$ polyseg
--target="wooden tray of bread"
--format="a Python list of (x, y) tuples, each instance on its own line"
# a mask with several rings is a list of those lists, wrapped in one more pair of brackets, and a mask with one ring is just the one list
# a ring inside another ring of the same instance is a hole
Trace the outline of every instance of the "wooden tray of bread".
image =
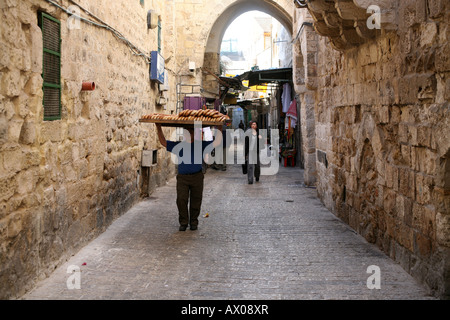
[(231, 121), (229, 117), (220, 113), (216, 110), (210, 109), (201, 109), (199, 110), (183, 110), (177, 115), (162, 114), (156, 113), (151, 114), (142, 116), (139, 122), (148, 123), (154, 123), (161, 124), (161, 126), (178, 127), (193, 127), (195, 122), (201, 122), (201, 127), (216, 126), (225, 125), (226, 122)]

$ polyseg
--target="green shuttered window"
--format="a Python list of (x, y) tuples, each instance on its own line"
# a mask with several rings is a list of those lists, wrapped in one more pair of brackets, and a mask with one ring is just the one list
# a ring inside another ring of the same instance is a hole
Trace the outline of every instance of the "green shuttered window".
[(44, 95), (43, 99), (44, 113), (44, 120), (56, 120), (61, 119), (61, 35), (60, 21), (45, 13), (39, 11), (38, 20), (39, 26), (42, 30), (43, 44), (43, 69), (42, 73), (43, 81), (43, 91)]

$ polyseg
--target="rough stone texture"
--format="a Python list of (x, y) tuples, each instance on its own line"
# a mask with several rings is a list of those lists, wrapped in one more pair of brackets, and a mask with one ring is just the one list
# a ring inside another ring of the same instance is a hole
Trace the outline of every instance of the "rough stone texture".
[[(78, 0), (79, 4), (119, 31), (131, 42), (147, 53), (157, 49), (157, 31), (146, 29), (147, 10), (153, 9), (162, 17), (162, 51), (169, 76), (170, 88), (164, 95), (169, 101), (166, 110), (155, 105), (159, 94), (158, 85), (149, 82), (148, 66), (142, 57), (133, 55), (127, 46), (108, 31), (81, 22), (81, 30), (67, 28), (68, 16), (44, 0), (5, 0), (0, 5), (0, 152), (0, 297), (14, 297), (28, 289), (39, 278), (43, 278), (91, 239), (101, 233), (119, 216), (174, 173), (174, 167), (164, 150), (158, 151), (158, 166), (148, 169), (140, 167), (141, 149), (161, 149), (152, 125), (138, 125), (137, 121), (143, 113), (174, 111), (177, 104), (176, 83), (201, 85), (216, 96), (213, 77), (202, 72), (202, 67), (218, 71), (217, 57), (221, 36), (232, 19), (247, 10), (260, 9), (279, 19), (292, 33), (294, 44), (294, 84), (300, 110), (306, 185), (316, 184), (318, 195), (326, 206), (371, 242), (375, 243), (413, 275), (443, 297), (449, 297), (450, 181), (449, 50), (449, 3), (443, 0), (383, 1), (382, 29), (368, 34), (361, 26), (360, 14), (373, 0), (311, 1), (307, 3), (325, 5), (329, 10), (294, 9), (293, 1), (284, 0), (168, 1), (146, 1), (143, 7), (139, 1), (96, 1)], [(37, 10), (43, 10), (62, 21), (62, 120), (42, 121), (42, 35), (37, 23)], [(97, 82), (97, 89), (92, 92), (80, 92), (80, 84), (86, 80)], [(197, 63), (196, 74), (188, 74), (187, 60)], [(61, 4), (67, 7), (72, 2), (65, 0)], [(312, 27), (303, 22), (314, 22)]]
[[(225, 1), (145, 1), (142, 6), (139, 1), (75, 1), (79, 6), (88, 11), (119, 32), (130, 42), (146, 54), (157, 49), (158, 29), (147, 29), (147, 11), (152, 9), (160, 16), (162, 25), (162, 52), (169, 77), (169, 91), (163, 93), (168, 102), (165, 109), (155, 104), (160, 94), (158, 85), (149, 81), (149, 66), (142, 57), (134, 55), (126, 44), (108, 30), (82, 22), (74, 29), (73, 22), (66, 13), (44, 0), (7, 0), (0, 3), (1, 30), (0, 35), (0, 152), (0, 244), (0, 297), (13, 297), (30, 287), (36, 279), (44, 277), (88, 241), (102, 232), (114, 220), (138, 201), (141, 195), (147, 195), (174, 173), (174, 166), (157, 140), (154, 125), (141, 125), (137, 122), (141, 115), (153, 112), (174, 112), (177, 106), (176, 83), (204, 86), (215, 98), (218, 91), (214, 80), (209, 82), (201, 68), (211, 66), (214, 73), (219, 47), (208, 51), (208, 43), (219, 41), (231, 19), (248, 10), (260, 9), (274, 15), (291, 30), (292, 1), (229, 0)], [(43, 122), (42, 97), (42, 34), (37, 22), (37, 11), (44, 11), (61, 21), (62, 54), (61, 65), (62, 97), (62, 120)], [(158, 165), (152, 169), (140, 167), (142, 149), (161, 149), (158, 153)], [(97, 90), (91, 92), (81, 92), (81, 81), (95, 81)], [(188, 72), (188, 61), (194, 61), (197, 67), (194, 75)], [(74, 3), (68, 0), (58, 2), (66, 9)], [(164, 129), (174, 140), (174, 130)], [(82, 10), (78, 10), (82, 16), (94, 20)]]
[[(448, 281), (450, 258), (448, 213), (449, 207), (448, 161), (450, 146), (450, 107), (447, 93), (450, 65), (444, 54), (448, 47), (450, 9), (447, 3), (439, 1), (393, 1), (392, 5), (398, 6), (395, 19), (383, 24), (373, 37), (343, 44), (344, 34), (333, 34), (329, 24), (318, 41), (317, 86), (315, 93), (315, 136), (304, 135), (304, 143), (320, 151), (321, 159), (326, 153), (327, 163), (316, 158), (318, 194), (326, 206), (369, 241), (374, 243), (418, 279), (429, 286), (441, 297), (448, 297)], [(309, 12), (314, 15), (320, 12), (320, 19), (340, 8), (338, 2), (327, 11), (319, 11), (324, 6), (331, 6), (331, 2), (317, 0), (309, 2)], [(354, 11), (351, 4), (340, 15), (339, 23), (344, 27)], [(308, 20), (308, 15), (303, 13), (295, 27)], [(315, 27), (318, 32), (321, 24), (316, 15)], [(300, 38), (301, 46), (308, 45), (307, 40)], [(301, 108), (310, 109), (307, 103)]]
[[(317, 33), (321, 35), (329, 38), (331, 46), (336, 50), (343, 51), (356, 47), (367, 41), (375, 38), (377, 29), (381, 27), (385, 30), (397, 28), (399, 1), (369, 0), (337, 0), (333, 1), (321, 0), (310, 0), (307, 4), (309, 12), (314, 20), (314, 27)], [(421, 1), (413, 1), (413, 5), (420, 6)]]
[[(174, 178), (114, 222), (101, 236), (94, 240), (21, 299), (108, 299), (201, 300), (240, 300), (350, 299), (359, 300), (398, 299), (411, 300), (433, 299), (423, 287), (396, 263), (328, 211), (319, 201), (313, 188), (305, 188), (302, 178), (304, 173), (297, 168), (281, 167), (279, 173), (273, 176), (262, 176), (260, 182), (249, 186), (239, 166), (229, 164), (227, 172), (208, 170), (205, 176), (205, 190), (198, 231), (179, 232), (176, 205), (173, 195), (176, 183)], [(80, 267), (80, 289), (68, 290), (66, 283), (71, 274), (66, 271), (71, 264)], [(368, 289), (367, 280), (372, 274), (366, 271), (371, 264), (380, 267), (380, 289)], [(172, 310), (175, 316), (180, 310)], [(209, 218), (203, 217), (208, 212)]]
[(315, 106), (317, 83), (317, 49), (318, 37), (312, 26), (312, 20), (305, 10), (295, 12), (295, 18), (296, 24), (294, 28), (296, 37), (294, 43), (293, 53), (295, 56), (293, 60), (293, 80), (294, 88), (300, 103), (300, 127), (302, 139), (302, 144), (303, 164), (305, 171), (305, 175), (304, 179), (306, 184), (311, 186), (315, 184), (317, 179), (316, 152), (316, 137), (320, 130), (317, 126), (315, 119)]
[[(143, 177), (140, 162), (142, 149), (157, 149), (156, 135), (150, 125), (139, 125), (137, 121), (142, 114), (165, 111), (154, 104), (158, 93), (157, 86), (149, 83), (148, 66), (142, 57), (133, 56), (127, 46), (108, 31), (82, 22), (79, 29), (68, 29), (68, 15), (44, 1), (10, 1), (0, 3), (1, 32), (0, 77), (0, 177), (0, 298), (12, 297), (31, 287), (36, 279), (44, 277), (69, 256), (107, 228), (109, 224), (139, 200), (141, 193), (149, 193), (141, 187)], [(43, 122), (42, 91), (42, 33), (37, 24), (38, 10), (45, 11), (61, 21), (62, 54), (61, 67), (62, 95), (62, 120)], [(146, 31), (146, 13), (150, 3), (144, 9), (137, 0), (133, 3), (102, 1), (78, 1), (79, 5), (87, 9), (118, 30), (133, 43), (145, 51), (155, 50), (156, 37), (154, 31)], [(164, 180), (175, 172), (163, 151), (159, 151), (159, 165), (152, 170)], [(96, 91), (81, 92), (81, 82), (87, 80), (96, 82)], [(169, 112), (175, 108), (173, 89), (169, 97)], [(174, 50), (171, 40), (162, 44), (169, 53)], [(167, 21), (163, 35), (169, 37), (172, 25)], [(171, 87), (175, 89), (175, 77), (170, 74)], [(172, 15), (170, 6), (164, 6), (165, 12)], [(70, 5), (69, 1), (62, 1), (65, 8)], [(169, 69), (174, 64), (167, 63)]]

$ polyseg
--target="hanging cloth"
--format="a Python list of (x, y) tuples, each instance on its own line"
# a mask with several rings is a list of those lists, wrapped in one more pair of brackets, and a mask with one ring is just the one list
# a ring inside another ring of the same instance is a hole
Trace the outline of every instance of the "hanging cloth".
[(291, 103), (289, 108), (286, 114), (286, 117), (285, 128), (290, 130), (288, 131), (290, 132), (291, 127), (294, 128), (296, 127), (297, 119), (297, 106), (296, 99), (294, 99)]
[(289, 83), (285, 83), (283, 86), (282, 101), (282, 109), (283, 113), (286, 113), (289, 109), (291, 102), (291, 88)]
[(287, 117), (289, 117), (294, 120), (297, 121), (297, 106), (296, 99), (294, 99), (291, 103), (289, 108), (286, 114)]

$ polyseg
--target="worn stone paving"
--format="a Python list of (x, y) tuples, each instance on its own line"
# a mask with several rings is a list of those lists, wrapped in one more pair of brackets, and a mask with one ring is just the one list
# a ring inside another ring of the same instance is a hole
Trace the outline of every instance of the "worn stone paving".
[[(209, 169), (205, 176), (204, 198), (198, 231), (179, 232), (175, 199), (175, 178), (171, 180), (114, 222), (105, 232), (82, 249), (48, 278), (42, 281), (22, 299), (174, 299), (178, 300), (243, 299), (275, 300), (314, 299), (432, 299), (426, 288), (419, 284), (396, 263), (328, 211), (317, 198), (315, 189), (305, 187), (302, 182), (302, 172), (299, 168), (281, 167), (276, 176), (263, 176), (258, 184), (248, 185), (239, 165), (234, 165), (224, 172)], [(381, 288), (370, 290), (367, 286), (367, 267), (377, 265), (380, 269)], [(68, 289), (67, 281), (72, 274), (66, 271), (71, 264), (80, 267), (80, 289)]]

